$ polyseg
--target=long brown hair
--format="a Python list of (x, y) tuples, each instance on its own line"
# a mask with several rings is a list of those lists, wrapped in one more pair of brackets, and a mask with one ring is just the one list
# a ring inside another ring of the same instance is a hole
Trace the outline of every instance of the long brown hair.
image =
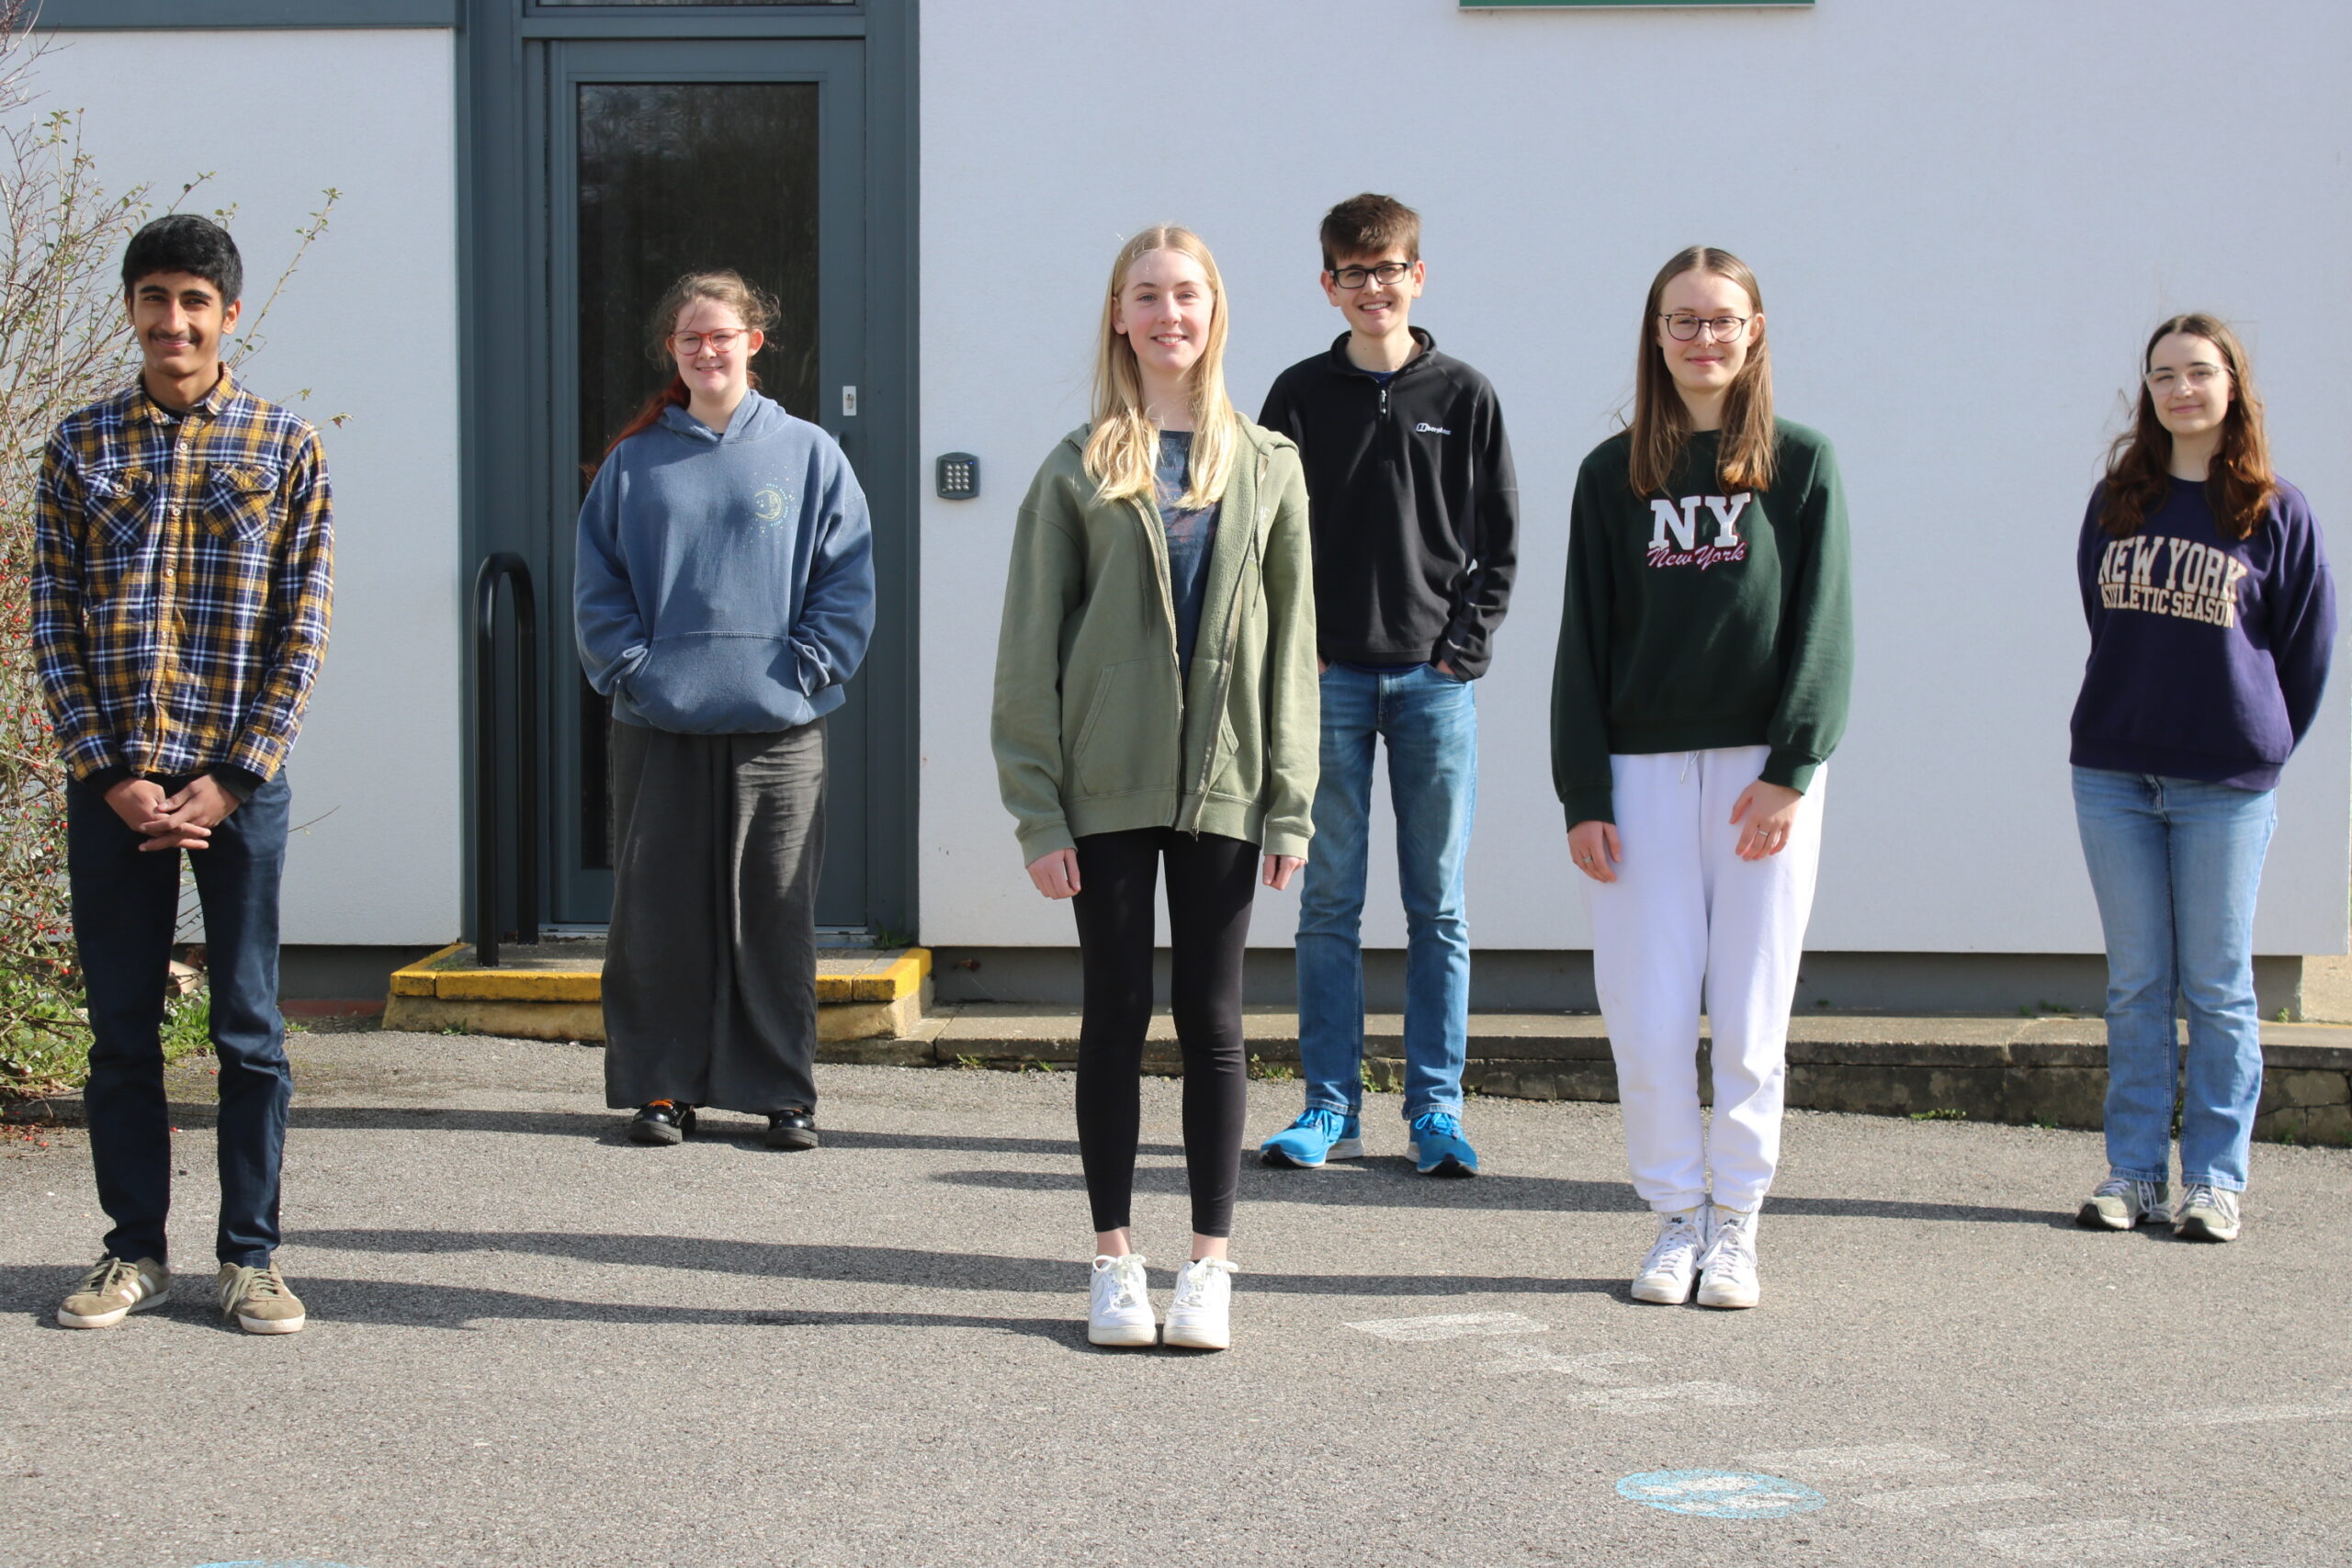
[[(1765, 310), (1754, 274), (1741, 259), (1719, 248), (1699, 245), (1680, 251), (1659, 270), (1649, 289), (1640, 327), (1631, 439), (1630, 480), (1634, 492), (1646, 496), (1665, 491), (1691, 433), (1689, 412), (1678, 391), (1657, 341), (1663, 289), (1677, 277), (1690, 271), (1703, 271), (1727, 279), (1747, 292), (1754, 316), (1761, 316)], [(1768, 490), (1775, 475), (1774, 409), (1768, 339), (1760, 333), (1748, 346), (1747, 359), (1727, 391), (1717, 462), (1717, 479), (1725, 490)]]
[(2149, 337), (2141, 362), (2140, 388), (2134, 425), (2112, 444), (2108, 459), (2100, 522), (2105, 533), (2117, 537), (2132, 536), (2169, 493), (2173, 437), (2161, 423), (2145, 377), (2155, 347), (2165, 337), (2177, 333), (2207, 339), (2219, 350), (2229, 382), (2230, 403), (2224, 416), (2218, 450), (2206, 479), (2206, 494), (2222, 536), (2242, 540), (2253, 535), (2276, 493), (2277, 481), (2270, 465), (2261, 404), (2242, 343), (2223, 321), (2199, 311), (2167, 318)]
[(1138, 258), (1155, 250), (1170, 250), (1191, 257), (1201, 266), (1212, 294), (1212, 313), (1206, 343), (1190, 375), (1189, 399), (1195, 428), (1188, 470), (1188, 492), (1177, 503), (1186, 507), (1206, 506), (1222, 499), (1238, 438), (1239, 417), (1227, 394), (1222, 367), (1228, 328), (1226, 293), (1213, 254), (1196, 234), (1182, 227), (1161, 225), (1144, 230), (1125, 243), (1114, 260), (1103, 305), (1093, 386), (1091, 430), (1083, 453), (1086, 471), (1097, 480), (1099, 498), (1108, 501), (1152, 493), (1159, 443), (1157, 428), (1145, 410), (1140, 371), (1132, 343), (1114, 327), (1128, 271)]
[[(773, 330), (780, 312), (775, 299), (731, 269), (684, 273), (670, 286), (649, 316), (646, 348), (653, 365), (673, 370), (668, 383), (650, 397), (609, 441), (596, 462), (582, 466), (590, 479), (622, 442), (659, 423), (667, 409), (687, 407), (691, 396), (670, 355), (669, 343), (682, 312), (693, 302), (707, 299), (732, 308), (747, 328), (764, 333)], [(749, 385), (755, 389), (761, 384), (755, 371), (748, 374)]]

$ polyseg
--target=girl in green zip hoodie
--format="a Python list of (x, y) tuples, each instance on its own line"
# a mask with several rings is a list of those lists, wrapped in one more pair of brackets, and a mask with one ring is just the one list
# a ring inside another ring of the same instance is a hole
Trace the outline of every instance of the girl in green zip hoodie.
[[(1644, 307), (1633, 423), (1586, 457), (1577, 482), (1553, 709), (1553, 765), (1591, 923), (1596, 986), (1609, 1029), (1634, 1186), (1659, 1219), (1659, 1232), (1632, 1286), (1637, 1300), (1729, 1308), (1757, 1305), (1756, 1220), (1780, 1155), (1788, 1020), (1815, 884), (1826, 760), (1842, 734), (1849, 698), (1852, 641), (1844, 503), (1834, 456), (1823, 435), (1774, 416), (1763, 307), (1753, 272), (1727, 252), (1692, 246), (1660, 269)], [(1713, 1119), (1702, 1113), (1695, 1067), (1702, 1004), (1712, 1027)]]
[(1167, 1319), (1167, 1343), (1207, 1349), (1228, 1347), (1229, 1233), (1242, 1137), (1247, 1077), (1240, 1018), (1242, 963), (1255, 883), (1284, 890), (1306, 856), (1320, 744), (1313, 590), (1303, 474), (1295, 445), (1240, 418), (1225, 390), (1226, 300), (1211, 253), (1190, 231), (1161, 226), (1140, 232), (1120, 250), (1105, 295), (1091, 423), (1068, 436), (1042, 465), (1018, 515), (1000, 638), (990, 731), (1001, 787), (1035, 886), (1073, 904), (1085, 976), (1077, 1089), (1078, 1129), (1095, 1233), (1089, 1338), (1097, 1345), (1152, 1345), (1159, 1332), (1129, 1227), (1143, 1045), (1152, 1010), (1155, 885), (1166, 867), (1172, 1010), (1184, 1064), (1182, 1120), (1195, 1235)]

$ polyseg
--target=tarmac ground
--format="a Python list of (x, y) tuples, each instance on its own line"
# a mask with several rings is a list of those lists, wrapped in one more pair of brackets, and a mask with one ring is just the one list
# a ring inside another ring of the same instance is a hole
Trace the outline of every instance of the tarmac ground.
[[(57, 1329), (50, 1314), (102, 1235), (82, 1133), (59, 1127), (0, 1143), (1, 1562), (34, 1565), (419, 1564), (1646, 1564), (1662, 1568), (2145, 1562), (2206, 1568), (2342, 1564), (2352, 1515), (2352, 1152), (2257, 1145), (2244, 1240), (2227, 1247), (2077, 1230), (2071, 1213), (2104, 1168), (2096, 1133), (1795, 1112), (1761, 1234), (1765, 1304), (1747, 1314), (1642, 1306), (1624, 1289), (1652, 1231), (1626, 1183), (1613, 1105), (1474, 1100), (1465, 1121), (1489, 1173), (1453, 1183), (1412, 1174), (1394, 1095), (1367, 1100), (1368, 1159), (1309, 1173), (1244, 1166), (1232, 1352), (1095, 1351), (1082, 1336), (1087, 1231), (1067, 1074), (821, 1066), (823, 1149), (796, 1156), (763, 1149), (756, 1120), (715, 1115), (681, 1148), (634, 1147), (603, 1101), (597, 1051), (535, 1042), (361, 1032), (298, 1034), (282, 1263), (313, 1319), (297, 1337), (243, 1337), (210, 1309), (210, 1087), (201, 1062), (175, 1069), (183, 1281), (171, 1303), (102, 1333)], [(1161, 1305), (1187, 1234), (1175, 1082), (1147, 1080), (1137, 1222)], [(1295, 1082), (1251, 1086), (1252, 1144), (1296, 1111)]]

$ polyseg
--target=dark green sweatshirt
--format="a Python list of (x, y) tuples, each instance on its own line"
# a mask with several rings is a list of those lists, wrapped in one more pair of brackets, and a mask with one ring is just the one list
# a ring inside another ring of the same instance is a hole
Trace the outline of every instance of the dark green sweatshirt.
[(1690, 437), (1666, 495), (1640, 497), (1629, 485), (1630, 434), (1620, 433), (1593, 450), (1582, 464), (1575, 491), (1563, 618), (1555, 671), (1552, 737), (1555, 784), (1569, 822), (1614, 821), (1610, 756), (1763, 745), (1771, 748), (1761, 779), (1802, 792), (1838, 743), (1848, 714), (1852, 658), (1849, 558), (1844, 501), (1833, 451), (1820, 434), (1786, 421), (1776, 421), (1777, 475), (1770, 491), (1726, 494), (1715, 477), (1718, 435), (1705, 432)]

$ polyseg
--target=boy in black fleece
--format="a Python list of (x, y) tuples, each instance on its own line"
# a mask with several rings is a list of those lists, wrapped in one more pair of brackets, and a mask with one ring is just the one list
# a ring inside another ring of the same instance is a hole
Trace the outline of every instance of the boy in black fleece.
[(1471, 682), (1487, 671), (1515, 565), (1518, 494), (1494, 390), (1476, 370), (1436, 350), (1433, 338), (1407, 321), (1425, 281), (1418, 215), (1390, 197), (1364, 194), (1336, 206), (1321, 223), (1324, 292), (1351, 327), (1328, 351), (1294, 366), (1275, 379), (1259, 423), (1296, 441), (1305, 463), (1314, 547), (1322, 706), (1321, 774), (1314, 808), (1317, 852), (1306, 870), (1296, 946), (1306, 1112), (1261, 1149), (1267, 1165), (1318, 1167), (1329, 1157), (1359, 1157), (1363, 1014), (1361, 942), (1374, 750), (1385, 740), (1408, 926), (1404, 1107), (1416, 1166), (1424, 1175), (1475, 1176), (1478, 1158), (1460, 1129), (1470, 959), (1462, 885), (1476, 799), (1476, 709)]

